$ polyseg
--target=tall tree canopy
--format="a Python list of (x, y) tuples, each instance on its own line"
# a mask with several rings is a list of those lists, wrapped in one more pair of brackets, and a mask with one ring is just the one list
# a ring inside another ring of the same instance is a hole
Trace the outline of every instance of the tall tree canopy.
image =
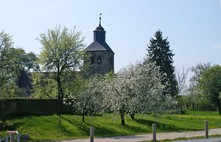
[(20, 87), (20, 76), (24, 73), (22, 72), (27, 72), (31, 69), (37, 69), (38, 67), (37, 61), (36, 63), (37, 58), (35, 54), (31, 52), (30, 53), (26, 53), (22, 48), (14, 48), (12, 38), (9, 34), (4, 32), (5, 31), (1, 31), (0, 34), (0, 93), (2, 96), (4, 95), (8, 97), (13, 96), (23, 95), (18, 87)]
[(210, 63), (200, 63), (196, 65), (190, 68), (190, 70), (192, 75), (190, 79), (188, 91), (189, 91), (188, 99), (189, 103), (192, 108), (192, 109), (205, 110), (210, 110), (214, 108), (213, 105), (208, 98), (203, 93), (203, 91), (200, 84), (202, 84), (199, 82), (201, 82), (204, 71), (205, 72), (212, 67)]
[(4, 32), (5, 31), (0, 31), (0, 93), (2, 97), (5, 91), (6, 85), (6, 84), (10, 85), (8, 84), (14, 83), (15, 85), (15, 79), (14, 77), (16, 73), (15, 73), (14, 69), (15, 69), (12, 65), (14, 64), (10, 63), (14, 61), (10, 59), (11, 55), (10, 48), (14, 47), (13, 46), (13, 43), (12, 38), (9, 34)]
[(200, 84), (202, 88), (205, 95), (210, 99), (213, 104), (215, 104), (219, 111), (219, 114), (221, 114), (221, 66), (214, 66), (209, 69), (204, 71), (202, 75), (202, 77), (200, 81)]
[(178, 93), (177, 83), (176, 79), (175, 74), (173, 63), (173, 57), (174, 55), (170, 49), (169, 40), (168, 42), (167, 38), (163, 39), (162, 33), (159, 29), (155, 34), (155, 38), (151, 38), (150, 40), (150, 44), (148, 46), (147, 50), (149, 54), (149, 61), (157, 63), (155, 64), (160, 67), (160, 70), (165, 76), (163, 80), (163, 84), (166, 84), (164, 83), (168, 82), (168, 94), (169, 92), (172, 96), (176, 96)]
[[(80, 37), (82, 33), (78, 32), (75, 32), (75, 30), (70, 30), (66, 27), (62, 28), (59, 26), (54, 29), (49, 29), (46, 33), (42, 33), (38, 39), (42, 45), (42, 51), (41, 51), (39, 59), (40, 63), (46, 71), (56, 72), (55, 73), (55, 79), (57, 83), (58, 95), (58, 99), (60, 102), (60, 107), (63, 106), (62, 105), (64, 94), (62, 84), (64, 80), (63, 80), (62, 76), (65, 72), (70, 71), (75, 71), (80, 68), (84, 56), (84, 52), (83, 48), (84, 46), (83, 42), (83, 38)], [(60, 112), (62, 108), (61, 107), (58, 113), (60, 113)]]

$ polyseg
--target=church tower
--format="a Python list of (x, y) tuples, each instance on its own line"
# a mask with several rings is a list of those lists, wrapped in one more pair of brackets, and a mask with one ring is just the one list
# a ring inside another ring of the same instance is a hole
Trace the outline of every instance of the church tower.
[(111, 71), (114, 71), (114, 53), (107, 43), (106, 42), (106, 32), (102, 26), (101, 25), (101, 17), (99, 17), (99, 23), (98, 27), (94, 30), (94, 40), (86, 49), (86, 51), (89, 55), (89, 74), (92, 75), (99, 74), (103, 75)]

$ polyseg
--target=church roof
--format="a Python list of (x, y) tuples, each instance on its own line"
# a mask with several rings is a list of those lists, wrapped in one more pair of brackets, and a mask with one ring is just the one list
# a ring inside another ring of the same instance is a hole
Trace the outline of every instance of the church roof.
[(114, 53), (107, 43), (106, 44), (105, 37), (106, 31), (104, 29), (101, 25), (101, 16), (99, 19), (99, 23), (98, 27), (94, 30), (94, 40), (85, 50), (88, 52), (103, 51), (109, 51), (114, 54)]
[(100, 43), (100, 42), (95, 41), (91, 43), (86, 49), (86, 51), (92, 51), (90, 52), (97, 51), (106, 51), (104, 50), (109, 51), (113, 53), (114, 53), (107, 43), (105, 42)]
[(97, 31), (105, 31), (103, 27), (102, 27), (100, 23), (99, 26), (94, 30)]

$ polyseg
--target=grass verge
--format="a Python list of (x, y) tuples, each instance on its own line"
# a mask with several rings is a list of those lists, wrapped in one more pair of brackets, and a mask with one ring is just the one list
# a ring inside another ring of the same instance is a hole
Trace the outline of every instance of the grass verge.
[[(105, 114), (101, 116), (87, 117), (85, 118), (85, 122), (82, 122), (80, 116), (72, 115), (65, 115), (57, 116), (59, 115), (45, 116), (30, 116), (13, 118), (6, 121), (7, 124), (13, 124), (16, 126), (16, 130), (23, 134), (29, 134), (32, 140), (40, 141), (47, 140), (57, 140), (72, 139), (88, 137), (90, 132), (89, 131), (90, 126), (94, 126), (95, 130), (95, 137), (104, 137), (126, 135), (131, 135), (138, 134), (151, 133), (152, 123), (156, 123), (157, 127), (157, 132), (187, 131), (194, 130), (204, 130), (205, 121), (208, 120), (209, 122), (209, 128), (221, 128), (221, 116), (216, 112), (207, 112), (189, 111), (184, 115), (148, 115), (142, 114), (136, 115), (136, 120), (132, 121), (129, 116), (126, 116), (126, 126), (120, 126), (120, 118), (111, 114)], [(4, 136), (7, 132), (0, 130), (0, 135)]]

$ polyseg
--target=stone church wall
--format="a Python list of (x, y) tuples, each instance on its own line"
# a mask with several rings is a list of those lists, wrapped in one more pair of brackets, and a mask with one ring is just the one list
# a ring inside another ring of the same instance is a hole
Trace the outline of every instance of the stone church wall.
[(95, 52), (90, 52), (91, 58), (91, 64), (90, 71), (89, 69), (90, 74), (102, 74), (102, 75), (107, 73), (111, 71), (114, 71), (114, 55), (109, 52), (110, 51), (104, 51), (106, 52), (102, 51), (100, 51)]

